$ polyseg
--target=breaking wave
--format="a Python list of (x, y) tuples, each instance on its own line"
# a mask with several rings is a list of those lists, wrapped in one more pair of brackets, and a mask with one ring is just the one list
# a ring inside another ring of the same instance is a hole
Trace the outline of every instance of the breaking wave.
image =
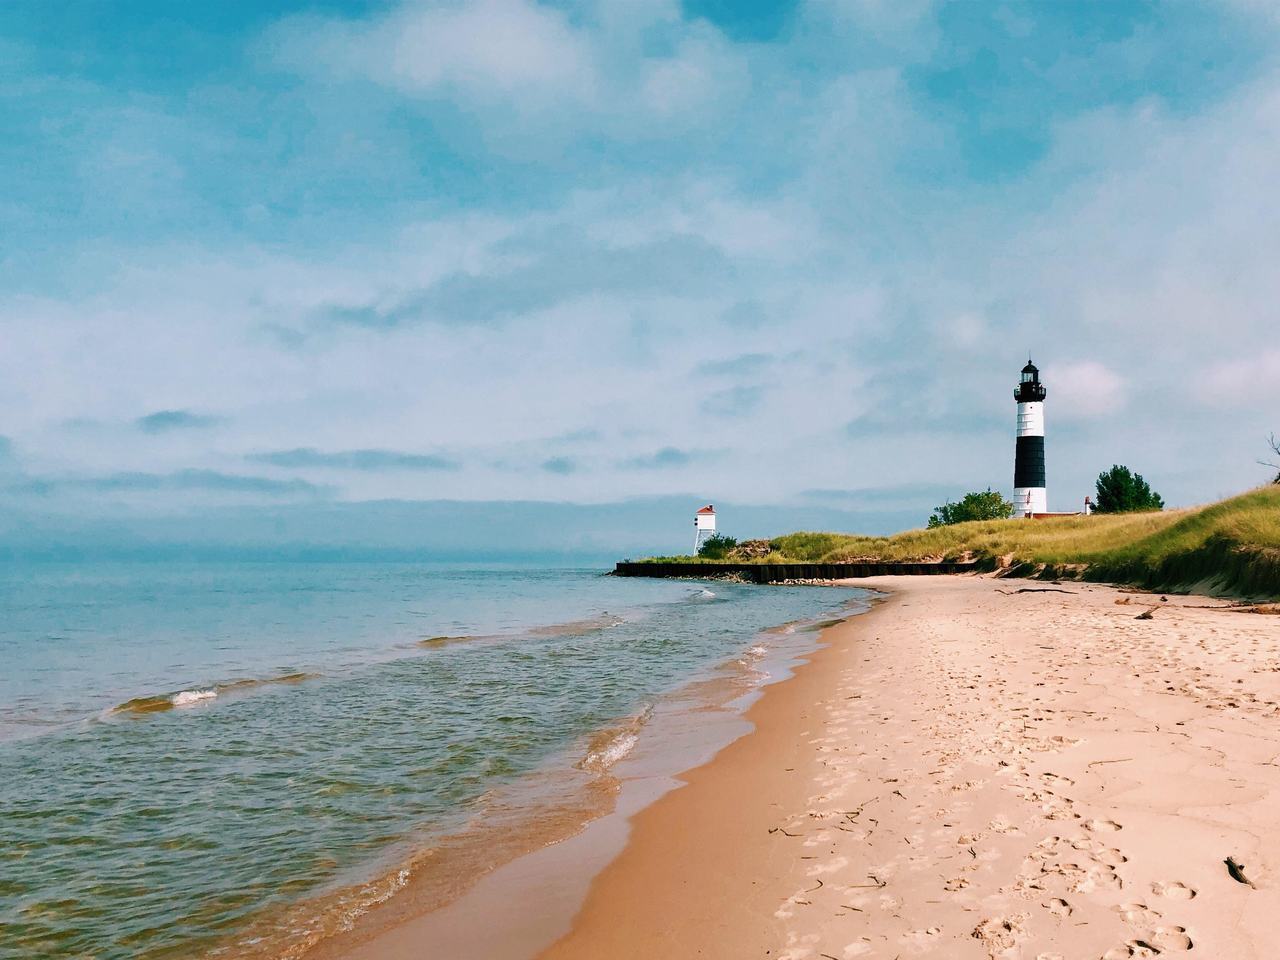
[(586, 753), (577, 765), (581, 769), (596, 773), (605, 773), (632, 752), (638, 742), (640, 731), (653, 715), (653, 704), (647, 704), (641, 712), (619, 725), (599, 731), (589, 739)]
[(242, 692), (271, 685), (296, 684), (315, 678), (316, 674), (297, 672), (270, 678), (245, 678), (218, 684), (211, 688), (195, 688), (176, 692), (131, 699), (112, 708), (109, 712), (113, 714), (131, 714), (138, 715), (188, 707), (211, 701), (225, 694)]
[(181, 707), (190, 705), (208, 700), (215, 699), (218, 695), (218, 691), (210, 689), (208, 690), (198, 690), (182, 691), (173, 695), (171, 700), (173, 707)]

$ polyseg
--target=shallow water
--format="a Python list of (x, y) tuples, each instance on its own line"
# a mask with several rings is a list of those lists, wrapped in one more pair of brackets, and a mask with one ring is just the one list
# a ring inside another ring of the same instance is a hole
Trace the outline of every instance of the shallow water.
[[(79, 567), (50, 564), (0, 568), (0, 807), (0, 957), (150, 958), (199, 955), (231, 943), (250, 924), (340, 886), (382, 876), (390, 853), (458, 831), (504, 786), (533, 782), (553, 759), (575, 754), (585, 775), (606, 770), (628, 751), (655, 699), (697, 680), (761, 642), (761, 632), (783, 622), (831, 617), (861, 591), (617, 579), (587, 570), (477, 569), (415, 564), (121, 564)], [(536, 803), (537, 789), (508, 792)]]

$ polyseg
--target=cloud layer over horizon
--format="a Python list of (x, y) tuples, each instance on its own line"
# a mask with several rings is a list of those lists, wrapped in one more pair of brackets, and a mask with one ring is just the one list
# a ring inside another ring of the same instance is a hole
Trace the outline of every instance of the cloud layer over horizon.
[(0, 90), (5, 100), (0, 198), (6, 241), (0, 251), (0, 501), (18, 512), (142, 502), (166, 511), (209, 504), (384, 500), (503, 500), (608, 503), (678, 492), (737, 503), (847, 506), (849, 491), (877, 491), (856, 502), (927, 512), (941, 492), (1012, 485), (1013, 383), (1029, 350), (1044, 372), (1051, 507), (1075, 510), (1100, 469), (1126, 462), (1176, 505), (1205, 501), (1267, 481), (1265, 436), (1280, 431), (1280, 237), (1280, 17), (1253, 3), (966, 4), (817, 0), (786, 4), (498, 0), (274, 2), (195, 9), (106, 1), (74, 7), (55, 32), (33, 2), (0, 9)]

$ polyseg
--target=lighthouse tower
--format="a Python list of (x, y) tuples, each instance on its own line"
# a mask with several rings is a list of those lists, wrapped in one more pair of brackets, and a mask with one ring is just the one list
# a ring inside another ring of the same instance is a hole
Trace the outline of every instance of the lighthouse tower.
[(1030, 360), (1022, 370), (1020, 380), (1014, 393), (1017, 404), (1017, 430), (1014, 481), (1014, 517), (1021, 517), (1048, 512), (1046, 487), (1043, 402), (1047, 391), (1040, 381), (1038, 369)]
[(716, 516), (713, 505), (709, 504), (697, 510), (695, 514), (694, 523), (695, 531), (694, 554), (698, 553), (703, 540), (715, 535), (716, 529)]

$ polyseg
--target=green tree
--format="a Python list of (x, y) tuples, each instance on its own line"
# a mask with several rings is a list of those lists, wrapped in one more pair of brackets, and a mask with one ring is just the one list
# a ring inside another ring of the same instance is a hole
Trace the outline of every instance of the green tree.
[(737, 539), (717, 533), (703, 540), (699, 548), (698, 555), (703, 558), (715, 560), (724, 559), (737, 545)]
[(929, 517), (928, 524), (930, 528), (976, 520), (1008, 519), (1014, 511), (1014, 505), (999, 493), (989, 488), (985, 491), (968, 493), (957, 503), (947, 502), (936, 508), (934, 513)]
[(1126, 466), (1115, 465), (1099, 475), (1096, 482), (1096, 495), (1095, 511), (1101, 513), (1113, 513), (1163, 510), (1164, 503), (1160, 495), (1154, 492), (1140, 474), (1133, 473)]

